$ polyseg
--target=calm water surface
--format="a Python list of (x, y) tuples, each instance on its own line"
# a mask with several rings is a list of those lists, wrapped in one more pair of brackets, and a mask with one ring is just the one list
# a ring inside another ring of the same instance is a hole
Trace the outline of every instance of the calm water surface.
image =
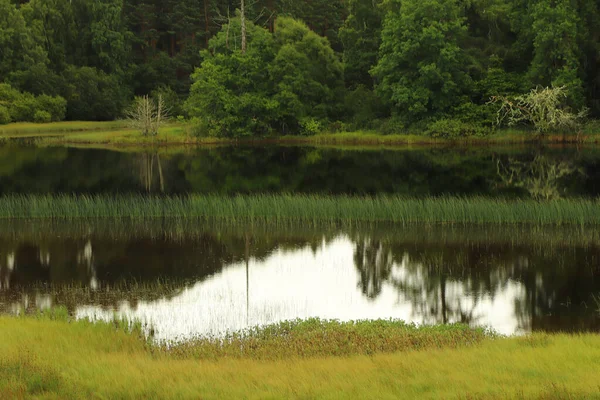
[(179, 194), (186, 193), (222, 193), (226, 194), (278, 192), (297, 193), (365, 194), (392, 193), (414, 196), (443, 195), (491, 195), (537, 197), (596, 196), (600, 195), (600, 151), (585, 148), (461, 149), (353, 150), (307, 147), (227, 147), (139, 153), (46, 147), (0, 146), (0, 194), (15, 193), (116, 193), (142, 192)]
[(363, 226), (343, 229), (336, 227), (217, 226), (199, 222), (162, 222), (137, 226), (128, 222), (72, 225), (48, 222), (14, 222), (0, 228), (0, 310), (5, 313), (31, 312), (55, 306), (64, 306), (76, 317), (110, 321), (116, 316), (142, 322), (157, 340), (184, 340), (200, 335), (218, 335), (228, 331), (295, 318), (319, 317), (345, 320), (391, 318), (427, 324), (460, 322), (491, 327), (502, 333), (515, 334), (537, 331), (597, 331), (600, 327), (600, 235), (596, 230), (477, 227)]
[[(21, 313), (62, 305), (78, 318), (109, 320), (118, 317), (139, 321), (159, 340), (184, 340), (200, 335), (212, 335), (288, 319), (314, 317), (343, 319), (397, 318), (427, 324), (460, 322), (487, 326), (506, 334), (542, 331), (597, 331), (600, 327), (600, 234), (597, 229), (497, 227), (360, 226), (342, 229), (337, 227), (215, 225), (204, 222), (159, 220), (142, 222), (110, 221), (63, 223), (56, 221), (3, 221), (0, 225), (0, 313)], [(452, 194), (521, 197), (542, 199), (574, 196), (595, 197), (600, 193), (600, 151), (585, 148), (366, 150), (301, 147), (233, 147), (140, 153), (17, 146), (0, 147), (0, 194), (49, 193), (264, 193), (268, 192), (354, 194), (392, 193), (415, 196)]]

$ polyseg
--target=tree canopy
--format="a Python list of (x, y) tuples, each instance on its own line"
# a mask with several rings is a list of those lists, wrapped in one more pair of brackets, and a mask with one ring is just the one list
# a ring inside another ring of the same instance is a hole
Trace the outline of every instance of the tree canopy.
[[(225, 136), (241, 136), (271, 134), (309, 134), (329, 127), (376, 128), (387, 131), (470, 124), (489, 127), (496, 120), (494, 108), (488, 104), (492, 96), (522, 96), (537, 88), (565, 87), (567, 94), (563, 107), (577, 112), (588, 108), (590, 117), (600, 117), (600, 4), (593, 0), (263, 0), (247, 1), (244, 9), (248, 27), (248, 52), (241, 54), (238, 0), (0, 0), (0, 82), (21, 94), (20, 101), (45, 95), (66, 100), (66, 111), (50, 118), (101, 120), (120, 118), (135, 96), (164, 93), (179, 116), (196, 117), (199, 132)], [(35, 118), (29, 112), (15, 116), (4, 98), (0, 115), (1, 122)]]

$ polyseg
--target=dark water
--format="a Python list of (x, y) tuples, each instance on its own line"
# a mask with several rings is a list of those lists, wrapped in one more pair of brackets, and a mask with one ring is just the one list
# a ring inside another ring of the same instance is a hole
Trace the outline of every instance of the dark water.
[[(315, 317), (342, 319), (396, 318), (427, 324), (460, 322), (488, 326), (502, 333), (515, 334), (537, 331), (598, 331), (600, 327), (600, 230), (593, 228), (469, 227), (369, 225), (343, 229), (333, 226), (221, 225), (192, 220), (66, 222), (44, 220), (0, 222), (0, 313), (20, 313), (64, 305), (76, 318), (111, 319), (115, 316), (140, 321), (160, 340), (183, 340), (197, 335), (214, 334), (287, 319)], [(354, 194), (393, 193), (414, 196), (453, 194), (528, 197), (543, 199), (574, 196), (597, 197), (600, 190), (600, 151), (585, 148), (354, 150), (302, 147), (234, 147), (138, 153), (110, 151), (0, 146), (0, 194), (31, 193), (263, 193), (268, 192)]]
[(349, 150), (307, 147), (224, 147), (181, 151), (134, 153), (99, 150), (5, 146), (0, 148), (0, 193), (111, 193), (146, 192), (179, 194), (186, 193), (222, 193), (226, 194), (275, 192), (302, 193), (363, 194), (392, 193), (415, 196), (440, 195), (493, 195), (534, 197), (597, 196), (600, 192), (600, 152), (592, 149), (567, 148), (563, 149), (534, 148), (512, 149), (486, 149)]
[(9, 314), (63, 305), (76, 317), (109, 320), (117, 316), (143, 322), (159, 340), (183, 340), (198, 335), (214, 334), (287, 319), (314, 317), (343, 319), (398, 318), (419, 323), (443, 323), (460, 322), (491, 327), (502, 333), (515, 334), (537, 331), (597, 331), (600, 327), (600, 234), (597, 230), (481, 227), (363, 226), (342, 229), (331, 225), (320, 228), (261, 226), (221, 226), (198, 222), (163, 221), (138, 225), (128, 222), (77, 224), (38, 221), (6, 223), (0, 230), (0, 310)]

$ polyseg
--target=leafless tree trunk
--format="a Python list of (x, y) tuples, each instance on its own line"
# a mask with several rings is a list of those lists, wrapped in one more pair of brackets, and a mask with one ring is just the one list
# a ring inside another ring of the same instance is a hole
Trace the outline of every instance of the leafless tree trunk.
[(144, 136), (156, 136), (164, 119), (168, 118), (168, 110), (164, 102), (163, 98), (159, 95), (157, 100), (155, 101), (146, 96), (136, 98), (133, 106), (126, 112), (127, 118), (131, 126), (136, 129), (139, 129)]
[(245, 7), (245, 0), (241, 0), (241, 7), (240, 11), (241, 15), (241, 50), (242, 54), (245, 54), (246, 50), (246, 28)]

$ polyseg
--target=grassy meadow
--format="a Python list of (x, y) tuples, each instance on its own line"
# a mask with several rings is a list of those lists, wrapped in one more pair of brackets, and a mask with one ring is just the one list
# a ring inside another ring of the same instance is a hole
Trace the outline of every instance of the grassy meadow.
[(13, 123), (0, 126), (0, 139), (13, 139), (24, 138), (32, 140), (38, 145), (60, 145), (98, 147), (117, 147), (181, 145), (204, 145), (250, 143), (265, 143), (323, 145), (349, 145), (386, 146), (468, 144), (473, 145), (496, 144), (500, 145), (507, 144), (547, 143), (564, 144), (574, 143), (579, 144), (594, 144), (600, 142), (600, 135), (596, 127), (591, 125), (577, 133), (548, 134), (541, 136), (531, 131), (520, 129), (502, 129), (484, 137), (469, 137), (449, 139), (432, 137), (416, 133), (382, 134), (376, 131), (349, 131), (334, 133), (325, 132), (312, 136), (279, 136), (244, 139), (233, 139), (210, 137), (195, 137), (190, 134), (190, 125), (185, 123), (172, 122), (164, 126), (156, 137), (145, 137), (129, 127), (127, 121), (94, 122), (90, 121), (71, 121), (44, 124), (30, 123)]
[[(459, 326), (417, 328), (383, 321), (341, 324), (333, 322), (310, 321), (272, 326), (241, 337), (228, 339), (221, 347), (209, 339), (170, 349), (150, 344), (135, 330), (129, 334), (117, 324), (93, 324), (83, 321), (69, 321), (62, 318), (0, 317), (0, 397), (5, 398), (266, 398), (318, 398), (329, 399), (352, 398), (427, 398), (497, 399), (524, 398), (547, 399), (600, 399), (600, 336), (591, 334), (571, 335), (535, 334), (523, 337), (498, 337), (485, 331)], [(272, 350), (264, 353), (265, 345)]]
[(116, 196), (104, 195), (12, 195), (0, 197), (0, 218), (7, 219), (21, 218), (30, 219), (130, 218), (137, 219), (170, 218), (196, 218), (215, 219), (233, 223), (271, 220), (281, 224), (302, 222), (309, 224), (340, 222), (346, 224), (366, 222), (391, 222), (401, 224), (419, 223), (432, 224), (526, 224), (549, 225), (600, 225), (600, 199), (564, 199), (549, 201), (521, 200), (481, 197), (434, 197), (421, 199), (390, 196), (363, 197), (311, 195), (273, 195), (221, 196), (217, 195), (161, 196), (127, 195)]
[(28, 137), (48, 135), (58, 135), (75, 134), (83, 132), (112, 131), (121, 131), (127, 129), (127, 125), (126, 121), (108, 121), (104, 122), (96, 121), (64, 121), (66, 122), (42, 123), (31, 123), (27, 122), (13, 123), (5, 125), (0, 125), (0, 136), (9, 138), (16, 137)]

